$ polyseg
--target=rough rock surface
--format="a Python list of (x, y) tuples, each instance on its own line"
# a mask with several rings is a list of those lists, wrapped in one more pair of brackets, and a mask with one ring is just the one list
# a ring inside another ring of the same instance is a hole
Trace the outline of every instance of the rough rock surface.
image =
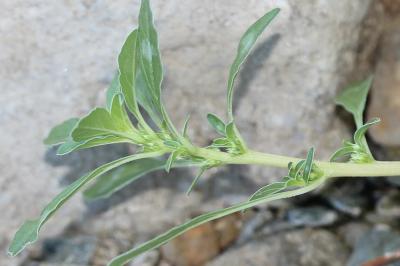
[[(222, 115), (224, 111), (226, 78), (229, 66), (233, 59), (238, 40), (248, 25), (272, 7), (279, 6), (282, 10), (245, 65), (245, 71), (240, 74), (235, 105), (239, 125), (250, 146), (266, 151), (302, 156), (311, 145), (316, 145), (319, 157), (326, 157), (341, 141), (345, 135), (343, 126), (333, 116), (334, 107), (332, 99), (338, 87), (344, 84), (341, 76), (352, 68), (359, 27), (370, 1), (312, 1), (299, 4), (295, 1), (245, 1), (235, 0), (211, 1), (169, 1), (153, 0), (153, 6), (159, 31), (166, 76), (164, 83), (167, 106), (177, 124), (181, 125), (187, 113), (192, 113), (191, 136), (200, 144), (208, 143), (212, 130), (206, 126), (205, 114), (210, 111)], [(24, 219), (38, 215), (42, 207), (61, 190), (60, 179), (66, 172), (66, 167), (53, 167), (44, 161), (46, 149), (41, 142), (51, 126), (67, 118), (84, 114), (95, 105), (104, 102), (104, 89), (111, 79), (116, 67), (116, 57), (125, 37), (135, 24), (139, 1), (122, 0), (42, 1), (5, 0), (0, 3), (0, 33), (2, 37), (0, 44), (0, 79), (2, 83), (0, 102), (0, 157), (0, 207), (2, 211), (0, 233), (0, 265), (12, 266), (18, 262), (4, 257), (4, 251), (14, 232)], [(42, 237), (56, 234), (72, 220), (82, 216), (83, 205), (77, 196), (61, 210), (44, 229)], [(97, 164), (99, 160), (109, 160), (108, 151), (102, 155), (94, 151), (89, 156), (75, 155), (66, 163), (55, 162), (51, 151), (47, 156), (52, 164), (72, 167), (85, 162), (85, 168), (74, 173), (78, 175)], [(240, 175), (265, 183), (283, 172), (243, 168)]]
[(252, 265), (275, 266), (326, 266), (324, 265), (340, 266), (345, 265), (348, 252), (345, 246), (330, 232), (323, 230), (298, 230), (266, 237), (252, 241), (240, 247), (232, 249), (223, 254), (206, 266), (219, 266), (228, 265), (233, 266)]
[(400, 55), (399, 51), (400, 45), (400, 19), (394, 22), (383, 31), (381, 42), (378, 44), (380, 57), (376, 65), (375, 78), (371, 95), (371, 102), (368, 114), (370, 118), (375, 117), (380, 117), (382, 121), (375, 127), (371, 128), (371, 135), (375, 141), (382, 145), (400, 147), (400, 130), (399, 126), (400, 122)]

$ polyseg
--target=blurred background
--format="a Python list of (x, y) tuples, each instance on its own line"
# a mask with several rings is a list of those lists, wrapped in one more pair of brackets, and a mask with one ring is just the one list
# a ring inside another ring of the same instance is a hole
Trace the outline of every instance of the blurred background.
[[(41, 143), (51, 127), (67, 118), (84, 116), (91, 108), (105, 104), (105, 91), (117, 68), (116, 59), (126, 36), (135, 27), (139, 4), (139, 0), (62, 0), (58, 1), (30, 0), (3, 0), (0, 4), (0, 233), (0, 266), (62, 265), (66, 266), (105, 265), (110, 258), (193, 216), (244, 200), (259, 187), (280, 178), (286, 171), (252, 166), (228, 166), (209, 171), (189, 197), (184, 194), (193, 177), (195, 170), (172, 171), (168, 176), (162, 172), (147, 176), (107, 199), (95, 202), (85, 202), (79, 194), (65, 205), (43, 229), (40, 240), (17, 258), (9, 259), (5, 253), (10, 240), (18, 227), (25, 219), (36, 217), (44, 206), (67, 185), (83, 174), (101, 164), (128, 154), (132, 149), (125, 145), (114, 145), (76, 152), (66, 156), (55, 156), (55, 149), (48, 149)], [(386, 160), (400, 159), (400, 0), (308, 1), (280, 0), (237, 0), (171, 1), (153, 0), (152, 5), (159, 34), (165, 76), (163, 93), (167, 108), (177, 126), (181, 127), (187, 114), (191, 113), (189, 135), (199, 145), (207, 145), (215, 136), (205, 117), (209, 111), (224, 117), (227, 73), (235, 54), (238, 41), (248, 26), (271, 8), (280, 7), (282, 11), (265, 32), (240, 72), (234, 104), (239, 128), (250, 147), (262, 151), (293, 156), (304, 156), (311, 145), (316, 147), (318, 159), (326, 159), (353, 131), (352, 119), (335, 107), (333, 98), (344, 86), (374, 74), (374, 83), (368, 105), (367, 117), (381, 117), (383, 122), (370, 131), (375, 157)], [(143, 266), (217, 266), (232, 265), (277, 266), (358, 265), (388, 252), (400, 250), (400, 177), (388, 179), (343, 178), (330, 183), (315, 193), (258, 207), (242, 215), (236, 214), (197, 228), (158, 250), (147, 253), (131, 264)]]

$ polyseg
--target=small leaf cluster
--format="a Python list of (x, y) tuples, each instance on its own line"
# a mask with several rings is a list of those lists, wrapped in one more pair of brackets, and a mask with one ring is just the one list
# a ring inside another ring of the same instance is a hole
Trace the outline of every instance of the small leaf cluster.
[(296, 163), (290, 162), (288, 165), (288, 175), (285, 176), (281, 182), (277, 182), (269, 184), (261, 188), (251, 196), (249, 200), (254, 200), (259, 199), (265, 197), (269, 195), (275, 194), (289, 188), (293, 189), (293, 188), (306, 186), (315, 181), (323, 177), (323, 172), (314, 162), (314, 157), (315, 151), (312, 147), (308, 152), (305, 160), (301, 160)]
[(372, 126), (380, 122), (380, 118), (375, 118), (363, 125), (355, 131), (353, 138), (353, 142), (348, 140), (343, 142), (343, 146), (334, 153), (331, 157), (330, 161), (334, 161), (341, 157), (346, 156), (350, 156), (350, 162), (359, 163), (370, 163), (375, 161), (364, 141), (365, 135), (368, 129)]
[(207, 117), (209, 123), (221, 137), (214, 139), (209, 147), (217, 149), (217, 150), (226, 151), (231, 154), (235, 155), (239, 155), (245, 153), (247, 149), (234, 123), (232, 122), (225, 124), (220, 118), (213, 114), (208, 114)]
[(357, 128), (353, 137), (353, 141), (344, 141), (342, 147), (335, 152), (331, 157), (330, 161), (334, 161), (341, 157), (349, 157), (350, 162), (359, 163), (371, 163), (375, 161), (369, 148), (365, 135), (370, 127), (380, 122), (380, 118), (375, 118), (364, 124), (363, 119), (363, 115), (367, 99), (368, 93), (372, 83), (372, 77), (367, 78), (367, 79), (352, 85), (344, 89), (336, 98), (336, 103), (352, 114)]

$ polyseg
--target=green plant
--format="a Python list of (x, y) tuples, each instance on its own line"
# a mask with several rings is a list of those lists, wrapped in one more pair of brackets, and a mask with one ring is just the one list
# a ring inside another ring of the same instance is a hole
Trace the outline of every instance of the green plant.
[[(278, 8), (267, 13), (253, 24), (245, 33), (240, 41), (236, 56), (229, 72), (227, 96), (227, 122), (211, 113), (207, 115), (208, 121), (220, 136), (207, 147), (196, 147), (190, 140), (187, 134), (189, 118), (185, 121), (184, 128), (180, 132), (172, 123), (161, 100), (161, 86), (163, 75), (156, 31), (153, 24), (153, 18), (148, 0), (142, 0), (138, 26), (127, 38), (118, 57), (119, 70), (108, 91), (106, 107), (96, 108), (83, 118), (72, 118), (53, 128), (44, 142), (48, 145), (59, 145), (57, 153), (61, 155), (77, 150), (114, 143), (127, 143), (136, 145), (141, 148), (138, 153), (108, 163), (79, 178), (53, 199), (45, 208), (37, 219), (26, 221), (17, 232), (9, 248), (9, 254), (14, 256), (20, 253), (27, 245), (36, 241), (41, 228), (49, 219), (66, 201), (87, 184), (97, 178), (97, 181), (84, 191), (85, 197), (92, 200), (110, 195), (130, 183), (152, 171), (163, 169), (167, 171), (175, 167), (198, 167), (200, 171), (187, 192), (193, 188), (201, 174), (208, 169), (228, 164), (254, 164), (285, 168), (288, 167), (288, 174), (279, 182), (266, 185), (253, 194), (248, 201), (223, 209), (204, 214), (173, 228), (167, 232), (113, 259), (108, 265), (123, 265), (142, 253), (160, 246), (188, 230), (202, 224), (229, 214), (247, 209), (258, 204), (278, 199), (293, 197), (314, 190), (330, 178), (345, 176), (392, 176), (400, 174), (400, 162), (388, 162), (376, 161), (371, 154), (365, 136), (367, 129), (380, 121), (376, 119), (363, 124), (363, 112), (372, 78), (345, 89), (337, 98), (337, 103), (353, 114), (357, 128), (352, 141), (346, 141), (342, 147), (333, 154), (330, 162), (314, 160), (314, 148), (310, 148), (305, 159), (289, 157), (257, 152), (248, 148), (236, 126), (232, 110), (232, 104), (235, 77), (258, 37), (279, 12)], [(151, 118), (151, 125), (142, 117), (143, 111)], [(347, 157), (347, 162), (334, 162), (338, 157)], [(128, 111), (134, 116), (133, 120), (129, 119)]]

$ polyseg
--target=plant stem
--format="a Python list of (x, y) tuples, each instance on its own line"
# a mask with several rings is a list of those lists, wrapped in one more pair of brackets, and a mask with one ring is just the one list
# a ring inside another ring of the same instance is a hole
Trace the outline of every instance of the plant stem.
[[(400, 161), (376, 161), (368, 164), (350, 163), (343, 163), (320, 161), (314, 161), (317, 166), (323, 171), (326, 178), (333, 177), (362, 177), (385, 176), (400, 176)], [(197, 156), (220, 161), (226, 164), (251, 164), (264, 165), (282, 168), (287, 168), (289, 162), (296, 163), (301, 160), (300, 158), (284, 156), (258, 152), (250, 150), (244, 154), (235, 156), (227, 153), (208, 149), (191, 146), (187, 148), (191, 154)]]

